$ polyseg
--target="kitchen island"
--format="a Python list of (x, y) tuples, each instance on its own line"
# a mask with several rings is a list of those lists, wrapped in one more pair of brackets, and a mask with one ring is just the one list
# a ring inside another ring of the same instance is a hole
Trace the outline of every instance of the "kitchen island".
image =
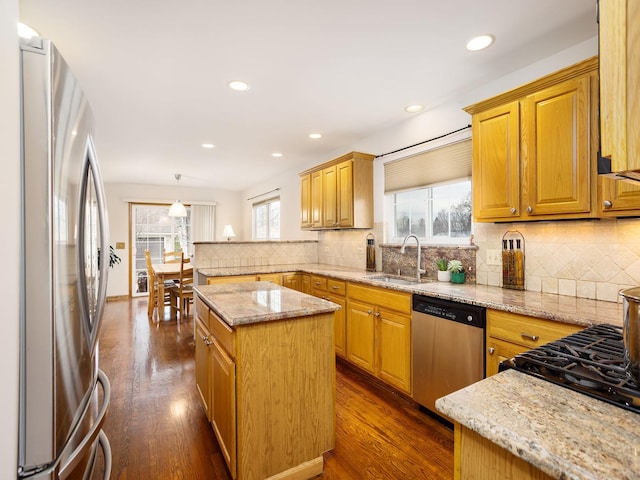
[(267, 282), (203, 285), (196, 287), (196, 381), (202, 402), (232, 476), (238, 479), (293, 478), (306, 480), (323, 472), (323, 453), (334, 447), (335, 429), (335, 390), (334, 311), (340, 307), (327, 301)]
[(513, 478), (522, 479), (544, 479), (551, 478), (581, 480), (607, 479), (628, 480), (640, 478), (640, 415), (541, 379), (512, 370), (507, 370), (437, 400), (436, 408), (455, 421), (455, 478), (469, 478), (470, 473), (477, 479)]

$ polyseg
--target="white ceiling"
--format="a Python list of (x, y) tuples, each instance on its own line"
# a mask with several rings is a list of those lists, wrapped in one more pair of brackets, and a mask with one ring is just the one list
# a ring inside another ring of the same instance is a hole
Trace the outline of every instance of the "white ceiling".
[[(349, 151), (356, 141), (409, 119), (403, 107), (418, 103), (432, 108), (481, 85), (597, 35), (596, 0), (321, 0), (187, 0), (170, 2), (143, 0), (20, 0), (20, 19), (54, 42), (79, 79), (92, 105), (97, 122), (97, 146), (105, 182), (175, 184), (174, 173), (182, 173), (180, 185), (242, 190), (283, 171), (328, 159), (327, 155), (340, 150)], [(497, 42), (486, 51), (471, 53), (463, 48), (470, 37), (483, 33), (494, 33)], [(237, 78), (251, 83), (249, 92), (231, 91), (226, 84)], [(322, 132), (322, 140), (309, 140), (308, 133)], [(202, 149), (203, 142), (215, 143), (215, 149)], [(282, 158), (270, 157), (276, 151), (284, 153)]]

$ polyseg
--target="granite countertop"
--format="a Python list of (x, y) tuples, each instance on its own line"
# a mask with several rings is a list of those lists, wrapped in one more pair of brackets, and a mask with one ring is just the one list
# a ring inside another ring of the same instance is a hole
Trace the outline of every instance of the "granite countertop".
[(559, 322), (587, 326), (605, 323), (621, 326), (623, 317), (622, 304), (581, 298), (536, 292), (512, 290), (489, 286), (468, 284), (454, 284), (446, 282), (428, 281), (406, 285), (391, 284), (367, 277), (380, 276), (382, 272), (369, 272), (364, 269), (357, 269), (321, 264), (296, 264), (290, 265), (255, 266), (247, 267), (209, 268), (197, 270), (203, 276), (222, 276), (267, 273), (299, 272), (323, 275), (346, 281), (357, 282), (380, 287), (455, 301), (547, 319)]
[(195, 286), (194, 289), (207, 305), (211, 308), (230, 326), (300, 317), (333, 312), (340, 309), (340, 306), (330, 302), (268, 282), (252, 282), (246, 283)]
[(441, 412), (555, 478), (576, 479), (636, 479), (640, 477), (640, 415), (535, 377), (512, 370), (507, 370), (437, 400), (436, 408)]

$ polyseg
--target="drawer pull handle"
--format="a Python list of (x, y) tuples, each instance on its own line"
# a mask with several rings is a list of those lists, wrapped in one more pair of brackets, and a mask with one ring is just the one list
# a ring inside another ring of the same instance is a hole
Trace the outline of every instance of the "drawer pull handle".
[(536, 341), (540, 338), (536, 335), (533, 335), (522, 332), (521, 335), (522, 338), (527, 339), (532, 341)]
[(493, 354), (495, 352), (495, 348), (494, 347), (490, 347), (488, 350), (489, 354)]
[(338, 290), (339, 288), (339, 287), (335, 285), (334, 284), (331, 288), (335, 290)]
[(319, 286), (320, 284), (319, 280), (318, 282), (317, 280), (315, 283), (316, 286)]

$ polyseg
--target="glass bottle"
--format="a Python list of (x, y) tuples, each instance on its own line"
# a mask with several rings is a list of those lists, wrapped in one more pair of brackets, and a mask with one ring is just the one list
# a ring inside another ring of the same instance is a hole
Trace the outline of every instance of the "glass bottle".
[(521, 239), (516, 239), (515, 264), (515, 283), (516, 287), (520, 289), (524, 289), (524, 257), (523, 253), (521, 249)]

